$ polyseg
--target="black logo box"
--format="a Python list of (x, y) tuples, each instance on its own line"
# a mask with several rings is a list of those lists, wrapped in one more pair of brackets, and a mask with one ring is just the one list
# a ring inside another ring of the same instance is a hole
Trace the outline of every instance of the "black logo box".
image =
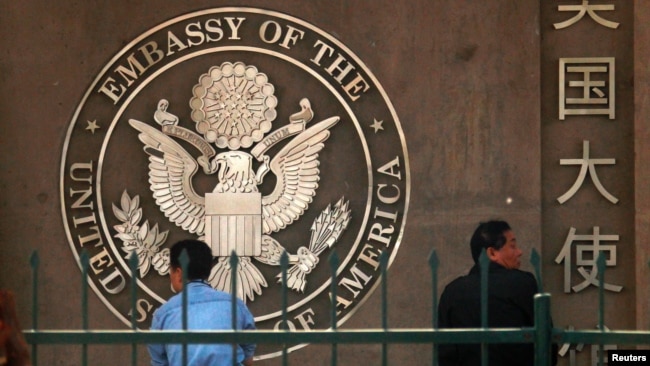
[(607, 360), (608, 365), (650, 365), (650, 350), (609, 350), (607, 353)]

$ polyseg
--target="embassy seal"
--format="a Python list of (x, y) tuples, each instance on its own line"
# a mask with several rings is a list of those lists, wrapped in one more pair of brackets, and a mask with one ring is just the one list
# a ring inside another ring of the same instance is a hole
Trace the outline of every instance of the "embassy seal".
[[(398, 117), (385, 91), (364, 63), (337, 39), (309, 23), (287, 14), (253, 8), (214, 8), (181, 15), (152, 28), (126, 45), (101, 70), (83, 96), (68, 127), (60, 169), (62, 215), (69, 245), (76, 260), (87, 256), (89, 285), (114, 315), (130, 326), (132, 317), (140, 329), (149, 329), (153, 312), (173, 294), (169, 284), (169, 247), (178, 240), (193, 238), (205, 241), (212, 248), (213, 266), (209, 282), (216, 289), (232, 293), (231, 278), (237, 278), (236, 295), (246, 302), (260, 329), (279, 329), (282, 325), (282, 287), (286, 288), (288, 328), (300, 330), (329, 329), (331, 288), (335, 288), (336, 321), (339, 326), (361, 309), (365, 300), (380, 283), (380, 258), (383, 254), (390, 265), (398, 253), (406, 220), (410, 191), (410, 176), (407, 149)], [(281, 354), (273, 345), (259, 345), (257, 358), (268, 358)], [(287, 276), (281, 276), (281, 260), (288, 258)], [(235, 270), (229, 262), (234, 255), (239, 262)], [(136, 293), (135, 310), (131, 306), (131, 294)], [(135, 271), (129, 265), (138, 262)]]

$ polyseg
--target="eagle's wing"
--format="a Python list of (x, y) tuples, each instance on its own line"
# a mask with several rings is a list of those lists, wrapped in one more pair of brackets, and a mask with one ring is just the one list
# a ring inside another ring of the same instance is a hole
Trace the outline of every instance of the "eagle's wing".
[(158, 130), (144, 123), (132, 119), (128, 121), (131, 126), (140, 131), (139, 138), (144, 144), (144, 151), (149, 154), (149, 182), (155, 201), (167, 218), (178, 226), (191, 233), (195, 233), (200, 236), (204, 234), (204, 226), (205, 202), (204, 197), (199, 196), (193, 189), (191, 179), (198, 170), (198, 164), (189, 153), (175, 141)]
[(296, 220), (306, 211), (314, 196), (318, 186), (319, 176), (319, 166), (318, 155), (324, 146), (323, 142), (329, 137), (329, 129), (339, 121), (339, 117), (331, 117), (312, 126), (301, 133), (280, 150), (270, 163), (271, 171), (275, 174), (277, 181), (273, 192), (262, 198), (262, 209), (263, 233), (268, 234), (279, 231)]

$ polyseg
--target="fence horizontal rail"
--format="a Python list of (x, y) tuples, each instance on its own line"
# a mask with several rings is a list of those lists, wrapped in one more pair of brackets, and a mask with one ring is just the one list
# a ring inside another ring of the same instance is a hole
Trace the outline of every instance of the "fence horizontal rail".
[(650, 331), (637, 331), (633, 330), (621, 331), (613, 331), (609, 330), (605, 331), (595, 330), (565, 330), (557, 328), (553, 330), (553, 339), (555, 343), (563, 344), (565, 343), (578, 344), (582, 343), (587, 344), (605, 344), (650, 345)]
[(435, 343), (439, 344), (454, 343), (532, 343), (534, 338), (534, 328), (466, 329), (383, 329), (379, 330), (367, 329), (351, 330), (295, 331), (290, 332), (261, 330), (225, 331), (150, 331), (108, 330), (53, 330), (23, 331), (28, 343), (47, 344), (116, 344), (181, 343), (268, 343), (272, 344), (293, 343), (344, 343), (349, 344), (390, 343)]

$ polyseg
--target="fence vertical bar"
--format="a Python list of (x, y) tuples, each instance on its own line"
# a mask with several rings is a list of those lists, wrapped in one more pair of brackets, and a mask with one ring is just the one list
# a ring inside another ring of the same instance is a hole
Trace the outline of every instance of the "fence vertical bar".
[[(333, 332), (337, 332), (337, 327), (336, 306), (337, 302), (336, 281), (336, 274), (339, 263), (339, 259), (336, 252), (332, 252), (329, 258), (331, 278), (330, 289), (331, 294), (330, 298), (331, 304), (330, 303), (331, 310), (330, 314), (331, 318), (331, 328)], [(331, 366), (337, 366), (337, 343), (332, 341), (331, 360)]]
[[(488, 276), (489, 260), (485, 249), (484, 248), (479, 258), (480, 271), (481, 283), (481, 297), (480, 301), (481, 307), (481, 325), (482, 329), (488, 329)], [(485, 342), (481, 342), (481, 366), (488, 366), (488, 346)]]
[(535, 365), (542, 366), (546, 366), (550, 365), (550, 358), (549, 358), (551, 343), (550, 339), (552, 328), (550, 317), (550, 295), (543, 293), (543, 284), (541, 274), (541, 258), (534, 247), (531, 254), (530, 262), (533, 266), (537, 282), (538, 292), (535, 296), (534, 301), (535, 321), (534, 319), (535, 333)]
[[(38, 254), (35, 249), (30, 257), (30, 262), (32, 269), (32, 326), (34, 330), (38, 330), (38, 276), (39, 258)], [(32, 354), (31, 356), (33, 365), (36, 366), (38, 365), (37, 348), (37, 344), (33, 342), (32, 347)]]
[[(384, 332), (387, 332), (388, 328), (387, 313), (387, 270), (388, 256), (386, 251), (382, 251), (380, 257), (381, 279), (381, 283), (382, 291), (381, 295), (382, 309), (382, 327)], [(387, 366), (388, 361), (387, 360), (387, 344), (384, 340), (382, 343), (382, 365)]]
[[(286, 249), (282, 254), (280, 259), (282, 284), (281, 291), (282, 302), (281, 306), (282, 310), (282, 328), (284, 332), (288, 332), (287, 313), (288, 302), (287, 295), (287, 274), (289, 258)], [(282, 365), (285, 366), (288, 364), (288, 355), (287, 344), (283, 342), (282, 355)]]
[[(87, 289), (87, 282), (88, 280), (87, 275), (89, 263), (89, 259), (87, 251), (83, 250), (81, 254), (80, 258), (82, 273), (82, 327), (83, 331), (88, 331), (88, 312)], [(88, 344), (84, 342), (82, 345), (82, 365), (85, 366), (87, 365), (87, 352)]]
[[(129, 265), (131, 273), (131, 327), (132, 331), (136, 331), (137, 328), (136, 323), (137, 322), (136, 315), (137, 284), (138, 262), (139, 262), (138, 257), (133, 251), (129, 259)], [(131, 362), (132, 366), (137, 366), (137, 343), (132, 343)]]
[(532, 251), (530, 261), (534, 268), (535, 274), (535, 276), (537, 280), (538, 289), (538, 293), (544, 293), (541, 272), (541, 260), (539, 255), (535, 248), (533, 248)]
[[(182, 280), (183, 287), (181, 291), (182, 305), (182, 327), (185, 332), (188, 328), (188, 289), (187, 272), (189, 260), (189, 256), (186, 249), (183, 249), (179, 257), (179, 261), (181, 266)], [(182, 364), (187, 366), (187, 348), (188, 346), (185, 340), (182, 345)]]
[[(239, 260), (235, 250), (233, 250), (230, 257), (231, 275), (231, 314), (232, 328), (233, 332), (237, 332), (237, 309), (236, 305), (237, 297), (237, 274), (238, 264)], [(237, 358), (237, 344), (233, 342), (232, 345), (232, 365), (234, 366), (238, 365)], [(243, 290), (241, 295), (244, 296)]]
[[(429, 259), (429, 265), (431, 270), (432, 290), (432, 326), (434, 330), (438, 330), (438, 294), (437, 296), (438, 271), (439, 261), (435, 250), (432, 250)], [(434, 341), (432, 349), (432, 365), (435, 366), (438, 364), (438, 344)]]
[[(599, 302), (598, 325), (601, 332), (605, 332), (604, 317), (604, 286), (605, 264), (605, 254), (601, 251), (600, 251), (596, 262), (598, 271), (599, 275), (600, 273), (599, 280), (598, 290)], [(604, 364), (603, 343), (598, 343), (598, 365), (601, 366)]]
[(535, 366), (550, 366), (551, 339), (552, 331), (550, 316), (550, 294), (544, 293), (537, 293), (534, 298), (534, 307), (535, 315), (534, 319), (535, 337)]

